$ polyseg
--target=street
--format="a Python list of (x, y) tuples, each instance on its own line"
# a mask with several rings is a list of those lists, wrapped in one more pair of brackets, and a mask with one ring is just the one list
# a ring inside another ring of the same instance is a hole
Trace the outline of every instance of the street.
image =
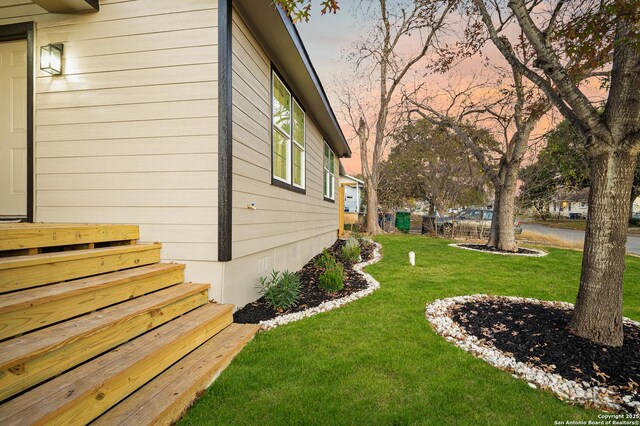
[[(547, 235), (551, 235), (569, 242), (582, 242), (584, 239), (584, 231), (554, 228), (541, 225), (523, 224), (522, 225), (523, 230), (534, 232)], [(640, 237), (636, 236), (629, 236), (627, 238), (627, 252), (640, 255)]]

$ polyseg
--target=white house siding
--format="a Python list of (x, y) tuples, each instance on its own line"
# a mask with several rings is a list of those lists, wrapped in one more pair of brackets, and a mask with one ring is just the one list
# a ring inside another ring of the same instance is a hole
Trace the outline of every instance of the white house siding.
[[(235, 10), (233, 14), (232, 46), (233, 56), (233, 167), (232, 262), (225, 262), (223, 298), (240, 306), (257, 298), (256, 287), (258, 276), (269, 274), (272, 269), (283, 270), (297, 270), (313, 256), (335, 241), (337, 235), (338, 219), (337, 205), (323, 200), (323, 137), (310, 115), (306, 115), (306, 195), (271, 185), (271, 135), (270, 100), (271, 62), (267, 52)], [(255, 204), (256, 210), (247, 208), (251, 203)], [(286, 76), (287, 70), (278, 70)]]
[(586, 201), (582, 202), (578, 201), (552, 201), (549, 205), (549, 212), (551, 215), (570, 218), (570, 214), (580, 214), (582, 218), (586, 218), (588, 211), (588, 204)]
[[(35, 222), (140, 223), (142, 240), (163, 242), (163, 259), (189, 263), (187, 279), (208, 282), (222, 274), (217, 262), (217, 143), (217, 54), (217, 0), (101, 0), (99, 13), (75, 14), (51, 14), (27, 0), (4, 0), (0, 9), (0, 25), (36, 21), (35, 140)], [(53, 77), (39, 70), (39, 47), (47, 43), (64, 43), (64, 75)], [(220, 301), (221, 289), (214, 286), (212, 296)]]

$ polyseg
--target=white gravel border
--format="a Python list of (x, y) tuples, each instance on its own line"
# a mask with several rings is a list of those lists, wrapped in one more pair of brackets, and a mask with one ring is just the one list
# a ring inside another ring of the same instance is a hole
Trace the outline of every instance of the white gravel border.
[[(511, 373), (514, 377), (526, 380), (531, 388), (539, 387), (552, 391), (559, 399), (609, 411), (623, 411), (623, 405), (626, 410), (640, 414), (640, 403), (632, 400), (628, 395), (624, 398), (614, 389), (605, 387), (591, 386), (585, 382), (578, 383), (572, 380), (568, 380), (557, 374), (547, 372), (540, 368), (517, 361), (496, 348), (489, 342), (481, 341), (476, 337), (467, 333), (463, 328), (450, 317), (450, 309), (457, 304), (489, 300), (504, 300), (513, 302), (537, 304), (563, 309), (573, 309), (573, 305), (565, 302), (551, 302), (528, 298), (496, 296), (477, 294), (478, 295), (462, 296), (436, 300), (426, 306), (426, 317), (437, 333), (457, 346), (496, 367), (500, 369)], [(624, 323), (640, 326), (638, 322), (625, 318)]]
[(524, 253), (512, 253), (497, 251), (480, 250), (466, 246), (471, 245), (477, 245), (479, 244), (456, 243), (452, 243), (447, 246), (478, 252), (492, 254), (497, 255), (512, 256), (535, 257), (543, 257), (549, 254), (547, 252), (530, 248), (524, 248), (527, 250), (536, 252), (532, 254)]
[(329, 311), (340, 307), (346, 304), (369, 295), (380, 288), (380, 283), (371, 276), (362, 270), (365, 267), (378, 262), (382, 258), (381, 247), (378, 243), (369, 240), (374, 246), (373, 257), (371, 260), (354, 265), (354, 270), (360, 274), (368, 283), (367, 288), (348, 295), (342, 298), (324, 302), (319, 305), (306, 310), (283, 315), (270, 320), (260, 321), (260, 325), (262, 330), (266, 331), (288, 323), (300, 320), (320, 313)]

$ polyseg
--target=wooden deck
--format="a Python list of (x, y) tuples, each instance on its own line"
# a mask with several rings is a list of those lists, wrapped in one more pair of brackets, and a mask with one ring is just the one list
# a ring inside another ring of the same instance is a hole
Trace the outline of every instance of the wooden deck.
[(139, 237), (138, 227), (131, 225), (108, 225), (0, 224), (0, 425), (44, 424), (170, 424), (176, 421), (194, 400), (217, 376), (258, 330), (257, 326), (232, 324), (232, 305), (208, 303), (208, 284), (184, 283), (184, 265), (160, 263), (161, 244), (136, 244)]

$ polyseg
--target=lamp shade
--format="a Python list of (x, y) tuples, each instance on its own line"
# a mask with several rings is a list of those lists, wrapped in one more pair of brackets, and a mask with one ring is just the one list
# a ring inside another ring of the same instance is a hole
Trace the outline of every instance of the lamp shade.
[(41, 47), (40, 52), (40, 69), (52, 75), (60, 75), (62, 72), (62, 64), (63, 44), (49, 44)]

